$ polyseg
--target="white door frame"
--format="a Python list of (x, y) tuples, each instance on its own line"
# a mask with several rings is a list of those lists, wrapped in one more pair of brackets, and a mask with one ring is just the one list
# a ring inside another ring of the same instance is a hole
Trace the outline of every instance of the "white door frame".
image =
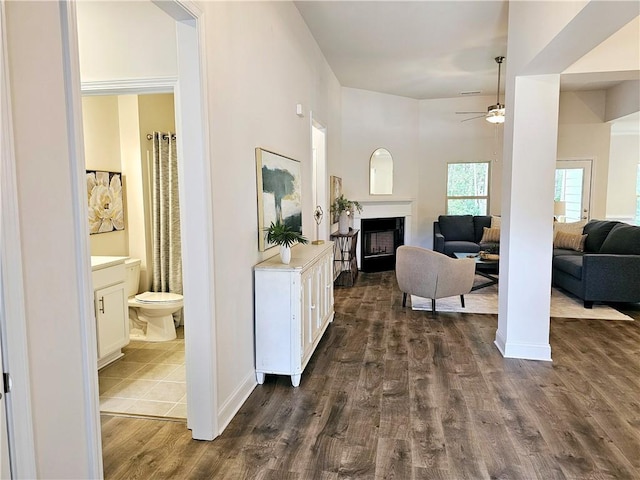
[(580, 158), (582, 159), (558, 159), (556, 162), (556, 169), (577, 169), (582, 168), (584, 173), (583, 178), (582, 192), (581, 219), (584, 220), (589, 220), (591, 217), (592, 202), (593, 170), (593, 159)]
[[(327, 130), (325, 126), (315, 118), (312, 111), (310, 115), (311, 143), (311, 156), (313, 163), (313, 195), (314, 209), (318, 204), (322, 208), (324, 213), (321, 225), (317, 228), (318, 235), (317, 240), (328, 240), (331, 221), (330, 206), (328, 202), (327, 160)], [(316, 150), (314, 130), (316, 130), (322, 134), (323, 143), (319, 157)]]
[[(205, 44), (204, 31), (204, 13), (192, 2), (175, 0), (153, 2), (176, 20), (178, 51), (178, 80), (175, 85), (176, 125), (178, 132), (178, 153), (181, 158), (179, 176), (182, 234), (183, 278), (184, 288), (187, 293), (184, 303), (185, 316), (188, 320), (185, 326), (185, 359), (187, 380), (188, 416), (187, 425), (194, 439), (213, 440), (219, 433), (217, 394), (217, 377), (215, 325), (212, 192), (208, 145), (208, 127), (205, 60), (203, 49)], [(153, 79), (147, 82), (126, 80), (119, 86), (125, 85), (130, 93), (152, 85), (161, 90), (163, 83), (171, 83), (170, 79)], [(78, 37), (69, 36), (65, 48), (70, 58), (78, 59)], [(89, 240), (85, 230), (86, 217), (74, 219), (76, 227), (88, 249)], [(72, 167), (84, 178), (85, 165), (83, 155), (78, 155), (71, 159)], [(81, 115), (81, 95), (80, 88), (71, 91), (72, 103), (79, 105), (76, 114)], [(110, 89), (118, 89), (117, 82), (102, 85), (102, 93), (108, 93)], [(89, 374), (88, 383), (97, 383), (97, 372), (94, 368)], [(83, 183), (76, 186), (79, 194), (86, 187)], [(75, 23), (75, 6), (72, 2), (69, 10), (73, 10), (73, 20)], [(96, 414), (99, 441), (99, 410)], [(86, 342), (95, 342), (95, 338), (85, 338)], [(80, 122), (76, 127), (80, 134), (82, 127)], [(87, 264), (89, 255), (80, 261)], [(91, 278), (84, 278), (89, 286)], [(90, 363), (91, 359), (85, 357), (84, 361)], [(79, 68), (73, 74), (79, 76)], [(85, 271), (90, 271), (88, 263)]]
[(34, 442), (32, 416), (25, 306), (24, 300), (21, 243), (18, 210), (18, 198), (14, 149), (10, 91), (7, 60), (7, 50), (5, 5), (3, 0), (0, 4), (0, 114), (0, 153), (1, 157), (0, 172), (0, 338), (2, 344), (2, 358), (5, 370), (10, 373), (13, 379), (11, 392), (5, 396), (6, 404), (9, 453), (13, 478), (37, 478), (35, 446)]

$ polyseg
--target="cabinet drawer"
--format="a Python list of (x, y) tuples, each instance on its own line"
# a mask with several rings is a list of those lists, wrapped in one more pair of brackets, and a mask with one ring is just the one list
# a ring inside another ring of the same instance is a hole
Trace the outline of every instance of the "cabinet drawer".
[(93, 290), (97, 289), (125, 281), (125, 265), (123, 264), (117, 265), (93, 271), (92, 274)]

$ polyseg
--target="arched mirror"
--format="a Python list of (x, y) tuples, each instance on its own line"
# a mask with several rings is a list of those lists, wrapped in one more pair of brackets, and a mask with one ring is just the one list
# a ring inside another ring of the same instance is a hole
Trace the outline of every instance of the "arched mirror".
[(392, 194), (393, 188), (393, 160), (389, 151), (383, 148), (378, 148), (372, 153), (370, 160), (370, 195)]

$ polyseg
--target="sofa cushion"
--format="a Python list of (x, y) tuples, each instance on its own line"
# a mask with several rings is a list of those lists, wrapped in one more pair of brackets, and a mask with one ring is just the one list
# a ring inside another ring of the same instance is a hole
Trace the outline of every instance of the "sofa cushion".
[(599, 253), (616, 254), (625, 254), (640, 255), (640, 227), (619, 223), (613, 227), (601, 246)]
[(491, 219), (490, 228), (501, 228), (501, 217), (499, 216), (491, 216)]
[(579, 252), (574, 250), (558, 248), (554, 248), (553, 251), (553, 257), (563, 255), (575, 255), (579, 256), (583, 255), (583, 252)]
[(582, 273), (583, 255), (561, 255), (553, 258), (553, 267), (570, 275), (579, 279), (583, 278), (582, 277)]
[(481, 241), (483, 235), (483, 231), (485, 227), (491, 227), (491, 216), (473, 216), (474, 230), (474, 237), (473, 241), (477, 243)]
[(584, 226), (583, 233), (588, 235), (585, 245), (585, 252), (590, 253), (598, 253), (601, 247), (608, 235), (615, 225), (621, 222), (613, 221), (592, 220)]
[(553, 244), (554, 248), (574, 250), (579, 252), (583, 252), (584, 250), (585, 241), (588, 235), (575, 234), (559, 231), (555, 236)]
[(477, 243), (473, 242), (463, 241), (447, 241), (444, 248), (444, 252), (446, 255), (453, 256), (453, 253), (457, 252), (461, 252), (476, 253), (480, 251), (480, 247)]
[(463, 241), (474, 242), (474, 227), (473, 216), (469, 215), (441, 215), (438, 220), (441, 233), (445, 238), (445, 242), (454, 241)]

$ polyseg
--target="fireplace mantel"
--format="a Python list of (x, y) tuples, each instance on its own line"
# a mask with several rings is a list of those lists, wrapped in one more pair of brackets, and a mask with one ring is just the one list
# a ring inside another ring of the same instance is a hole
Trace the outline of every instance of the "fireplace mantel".
[[(364, 200), (359, 202), (363, 209), (359, 214), (356, 210), (353, 221), (353, 228), (361, 230), (361, 220), (371, 218), (385, 218), (404, 217), (404, 245), (410, 244), (411, 240), (411, 229), (412, 221), (413, 200), (409, 199), (390, 199), (386, 200)], [(361, 266), (361, 249), (357, 248), (358, 265)]]

